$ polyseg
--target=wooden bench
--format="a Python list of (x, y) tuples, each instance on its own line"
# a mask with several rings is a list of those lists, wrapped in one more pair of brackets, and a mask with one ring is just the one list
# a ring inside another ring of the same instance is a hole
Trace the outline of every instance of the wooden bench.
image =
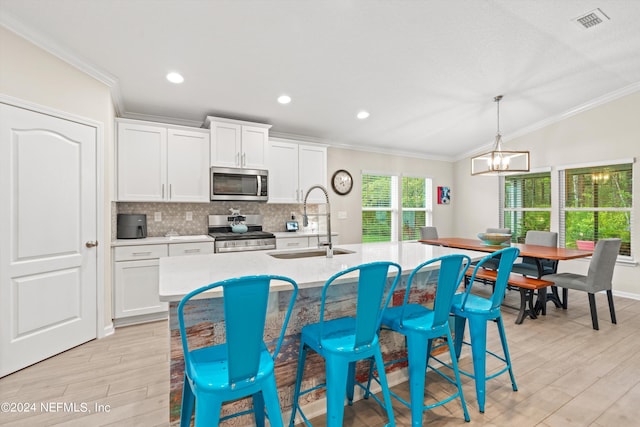
[[(520, 275), (511, 272), (508, 282), (509, 287), (516, 288), (520, 291), (520, 302), (519, 313), (515, 323), (520, 325), (527, 315), (533, 319), (537, 318), (537, 313), (542, 309), (544, 315), (544, 303), (541, 301), (546, 301), (547, 297), (546, 293), (547, 287), (554, 285), (554, 282)], [(495, 282), (497, 275), (497, 271), (483, 268), (479, 268), (474, 279), (491, 282)], [(467, 280), (473, 275), (474, 266), (470, 266), (465, 273)], [(532, 301), (536, 290), (539, 295), (540, 307), (535, 306), (537, 305)]]

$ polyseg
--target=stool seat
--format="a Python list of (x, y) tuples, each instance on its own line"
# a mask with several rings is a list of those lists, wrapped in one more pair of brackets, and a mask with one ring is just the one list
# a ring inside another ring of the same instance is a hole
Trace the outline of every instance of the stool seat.
[(191, 360), (189, 377), (193, 383), (197, 384), (198, 388), (208, 391), (226, 391), (230, 392), (234, 389), (240, 386), (247, 386), (260, 381), (274, 372), (274, 363), (271, 355), (265, 345), (260, 351), (258, 368), (255, 377), (232, 383), (228, 380), (229, 365), (227, 344), (223, 344), (216, 346), (203, 348), (191, 351)]
[(356, 319), (350, 317), (331, 320), (324, 323), (324, 329), (322, 335), (320, 335), (321, 328), (321, 324), (313, 324), (303, 327), (301, 334), (301, 339), (311, 348), (317, 352), (321, 350), (325, 352), (342, 353), (352, 353), (356, 354), (378, 344), (378, 336), (373, 337), (372, 342), (361, 348), (356, 347), (354, 331), (356, 327)]
[(460, 293), (453, 296), (452, 307), (452, 314), (457, 314), (461, 315), (468, 314), (473, 314), (484, 317), (487, 319), (493, 319), (500, 314), (500, 307), (496, 308), (492, 307), (492, 303), (489, 299), (472, 294), (468, 295), (466, 302), (464, 306), (464, 310), (460, 309), (465, 294)]

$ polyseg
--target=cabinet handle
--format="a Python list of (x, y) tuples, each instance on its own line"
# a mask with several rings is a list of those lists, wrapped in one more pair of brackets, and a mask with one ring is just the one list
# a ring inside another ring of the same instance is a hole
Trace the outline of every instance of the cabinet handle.
[(291, 243), (287, 243), (287, 246), (300, 246), (301, 242), (289, 242)]
[(169, 199), (173, 198), (172, 197), (172, 186), (173, 185), (169, 184)]
[(240, 154), (238, 151), (236, 154), (236, 160), (235, 162), (236, 166), (240, 166)]
[(187, 249), (183, 252), (188, 253), (196, 253), (201, 251), (201, 249), (197, 248), (193, 248), (195, 249)]
[(165, 197), (165, 184), (162, 184), (162, 199), (166, 198)]
[(147, 252), (136, 252), (132, 253), (132, 256), (140, 256), (149, 255), (153, 252), (149, 251)]
[(242, 165), (243, 167), (246, 166), (246, 153), (243, 153), (242, 158)]

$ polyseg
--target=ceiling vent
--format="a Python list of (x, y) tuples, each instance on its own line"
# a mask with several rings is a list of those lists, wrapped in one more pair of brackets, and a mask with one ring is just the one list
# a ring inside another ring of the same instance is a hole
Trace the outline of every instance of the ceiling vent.
[(578, 17), (573, 19), (581, 28), (585, 29), (589, 29), (607, 22), (611, 19), (599, 8), (597, 8)]

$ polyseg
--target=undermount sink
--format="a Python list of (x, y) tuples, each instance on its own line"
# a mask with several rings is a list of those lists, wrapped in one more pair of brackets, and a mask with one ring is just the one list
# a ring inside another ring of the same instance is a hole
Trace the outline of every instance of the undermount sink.
[[(312, 257), (326, 257), (326, 248), (315, 248), (313, 249), (297, 251), (283, 252), (279, 252), (267, 253), (272, 257), (280, 259), (292, 259)], [(333, 248), (333, 255), (338, 255), (355, 253), (354, 251), (343, 249), (337, 248)]]

